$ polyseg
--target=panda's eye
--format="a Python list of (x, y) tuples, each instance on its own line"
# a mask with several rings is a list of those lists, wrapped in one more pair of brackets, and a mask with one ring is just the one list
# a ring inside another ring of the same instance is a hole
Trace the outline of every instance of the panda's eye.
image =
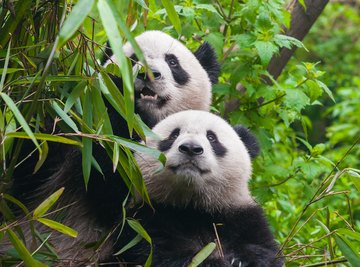
[(176, 56), (172, 54), (166, 54), (165, 57), (165, 59), (167, 63), (170, 66), (168, 67), (174, 68), (178, 66), (179, 64), (179, 62)]
[(215, 134), (213, 132), (209, 131), (207, 133), (207, 139), (210, 140), (208, 141), (212, 143), (217, 142), (217, 138)]
[(170, 135), (168, 139), (170, 140), (174, 140), (178, 138), (180, 131), (180, 130), (181, 129), (177, 128), (173, 130)]
[(175, 59), (170, 59), (169, 61), (169, 65), (173, 67), (175, 67), (179, 64), (178, 63)]

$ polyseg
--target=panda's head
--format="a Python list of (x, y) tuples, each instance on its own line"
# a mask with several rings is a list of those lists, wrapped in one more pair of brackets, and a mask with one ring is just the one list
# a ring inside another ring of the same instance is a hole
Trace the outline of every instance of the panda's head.
[[(147, 63), (153, 74), (154, 79), (150, 79), (149, 75), (139, 74), (135, 81), (135, 92), (136, 110), (145, 122), (150, 126), (169, 115), (176, 112), (189, 109), (204, 110), (208, 111), (211, 103), (211, 88), (212, 84), (217, 82), (219, 71), (219, 66), (214, 51), (207, 42), (202, 44), (194, 54), (177, 40), (166, 34), (160, 31), (147, 31), (136, 37), (135, 39), (141, 49)], [(130, 43), (126, 43), (123, 48), (125, 53), (133, 62), (141, 64), (138, 60)], [(107, 63), (116, 60), (113, 56)]]
[(167, 160), (164, 168), (159, 171), (160, 165), (156, 160), (144, 154), (137, 154), (136, 158), (143, 175), (151, 201), (182, 208), (190, 206), (210, 212), (232, 209), (238, 207), (252, 205), (254, 202), (250, 194), (247, 184), (252, 172), (251, 158), (258, 154), (258, 146), (255, 138), (248, 130), (242, 127), (232, 127), (220, 117), (204, 111), (187, 110), (171, 115), (156, 125), (153, 130), (160, 138), (160, 140), (147, 140), (146, 145), (159, 149), (166, 155)]

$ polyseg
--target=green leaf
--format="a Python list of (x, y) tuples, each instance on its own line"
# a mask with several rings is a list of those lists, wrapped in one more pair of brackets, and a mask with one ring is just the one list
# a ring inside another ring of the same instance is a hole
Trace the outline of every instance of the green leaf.
[(152, 252), (153, 254), (152, 247), (152, 242), (151, 238), (146, 231), (137, 220), (127, 218), (129, 219), (126, 219), (130, 227), (136, 232), (144, 239), (150, 244), (150, 252), (145, 264), (144, 267), (148, 267), (151, 265), (152, 257)]
[(124, 88), (124, 95), (125, 101), (123, 107), (125, 107), (125, 119), (127, 119), (130, 136), (132, 132), (133, 119), (134, 115), (134, 93), (132, 77), (132, 73), (130, 70), (130, 64), (127, 59), (123, 50), (123, 43), (117, 25), (114, 13), (110, 6), (106, 0), (99, 0), (97, 5), (103, 25), (116, 59), (121, 71)]
[(51, 101), (51, 106), (52, 106), (54, 110), (59, 116), (74, 132), (79, 133), (79, 131), (77, 125), (75, 123), (67, 113), (63, 111), (60, 107), (55, 101)]
[(46, 199), (34, 210), (33, 215), (34, 218), (38, 218), (44, 215), (55, 203), (59, 198), (63, 192), (64, 191), (64, 187), (62, 187), (52, 194)]
[(46, 141), (45, 141), (41, 143), (41, 146), (42, 152), (35, 166), (33, 173), (36, 173), (41, 167), (44, 163), (47, 157), (48, 153), (48, 145)]
[(147, 154), (156, 159), (157, 159), (164, 165), (166, 161), (166, 158), (163, 153), (162, 153), (156, 149), (147, 147), (147, 146), (138, 143), (130, 140), (113, 135), (110, 135), (109, 138), (119, 144), (139, 153), (143, 153)]
[(127, 244), (117, 252), (113, 254), (116, 256), (120, 255), (126, 251), (133, 247), (140, 242), (143, 238), (139, 234), (134, 238)]
[(169, 19), (173, 25), (178, 34), (179, 35), (180, 35), (182, 30), (181, 27), (181, 23), (178, 14), (177, 14), (174, 6), (173, 1), (165, 0), (161, 0), (162, 4), (164, 7), (168, 15)]
[[(82, 146), (82, 143), (75, 140), (60, 136), (53, 135), (49, 134), (39, 133), (34, 133), (34, 135), (37, 140), (54, 142), (71, 145)], [(7, 137), (19, 138), (26, 139), (30, 139), (30, 137), (24, 132), (11, 132), (6, 134)]]
[(59, 32), (59, 40), (57, 45), (57, 49), (61, 48), (65, 43), (65, 42), (71, 38), (71, 37), (80, 26), (82, 24), (86, 17), (90, 12), (95, 2), (95, 0), (79, 0), (72, 10), (72, 11), (65, 21)]
[(330, 90), (327, 86), (327, 85), (322, 82), (318, 80), (316, 80), (316, 82), (323, 90), (330, 98), (335, 104), (336, 102), (331, 91)]
[[(93, 144), (91, 139), (87, 137), (83, 137), (82, 139), (83, 143), (82, 156), (82, 167), (85, 186), (87, 189), (87, 185), (90, 178), (92, 162), (92, 152)], [(87, 128), (92, 128), (93, 118), (93, 109), (91, 96), (91, 92), (88, 88), (85, 92), (83, 107), (83, 120), (85, 124), (81, 125), (83, 126), (83, 132), (85, 132)]]
[(360, 256), (358, 252), (354, 249), (354, 245), (344, 236), (340, 234), (335, 234), (335, 236), (334, 237), (337, 244), (342, 253), (349, 262), (353, 267), (358, 267), (360, 262)]
[(199, 265), (207, 258), (208, 258), (215, 249), (216, 248), (216, 244), (213, 242), (211, 242), (208, 244), (197, 253), (193, 258), (191, 262), (188, 266), (189, 267), (195, 267)]
[(21, 258), (24, 262), (26, 266), (31, 266), (38, 267), (47, 266), (33, 258), (31, 254), (27, 249), (24, 244), (18, 237), (11, 229), (7, 229), (6, 232), (12, 244), (16, 250), (19, 254)]
[(116, 171), (119, 160), (119, 145), (116, 143), (114, 143), (113, 150), (113, 172), (115, 172)]
[(278, 47), (273, 44), (274, 43), (263, 41), (256, 41), (255, 44), (255, 46), (258, 52), (258, 54), (261, 60), (262, 64), (266, 66), (270, 61), (274, 54), (278, 52)]
[(8, 46), (8, 48), (5, 60), (4, 67), (3, 69), (0, 69), (1, 70), (0, 74), (2, 74), (0, 82), (0, 92), (2, 92), (4, 83), (5, 81), (6, 73), (8, 73), (8, 66), (10, 55), (11, 41), (10, 39)]
[(65, 104), (64, 111), (66, 113), (71, 109), (74, 104), (78, 101), (81, 94), (82, 93), (83, 93), (86, 87), (86, 81), (82, 81), (76, 85), (69, 96), (68, 97)]
[(37, 221), (57, 231), (72, 237), (77, 237), (78, 233), (78, 232), (69, 227), (62, 224), (58, 222), (45, 218), (38, 218)]
[(37, 141), (33, 133), (30, 128), (25, 119), (22, 115), (20, 111), (18, 109), (15, 104), (9, 96), (1, 92), (0, 93), (0, 94), (4, 101), (8, 106), (10, 110), (11, 110), (15, 117), (26, 133), (36, 146), (38, 149), (40, 154), (41, 154), (41, 150), (40, 146)]

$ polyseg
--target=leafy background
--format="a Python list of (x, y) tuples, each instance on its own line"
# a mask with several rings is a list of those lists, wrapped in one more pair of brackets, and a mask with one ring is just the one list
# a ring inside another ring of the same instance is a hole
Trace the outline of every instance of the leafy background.
[[(360, 77), (359, 73), (360, 51), (360, 1), (330, 1), (303, 43), (284, 35), (283, 27), (290, 27), (291, 14), (285, 9), (288, 1), (276, 0), (268, 1), (196, 0), (174, 1), (136, 0), (91, 0), (67, 1), (24, 0), (20, 1), (1, 1), (0, 14), (0, 103), (1, 211), (7, 220), (0, 228), (0, 239), (7, 233), (23, 261), (28, 264), (41, 264), (22, 246), (21, 233), (8, 208), (10, 202), (20, 205), (17, 200), (5, 194), (11, 183), (16, 160), (21, 148), (21, 142), (15, 144), (14, 139), (31, 138), (38, 148), (39, 169), (49, 152), (47, 142), (55, 141), (79, 146), (83, 153), (84, 183), (89, 180), (92, 162), (92, 141), (97, 140), (104, 143), (115, 166), (121, 166), (138, 188), (142, 187), (138, 172), (127, 165), (134, 145), (113, 136), (102, 97), (112, 100), (119, 113), (127, 119), (130, 131), (134, 130), (143, 135), (148, 133), (133, 112), (131, 71), (121, 48), (123, 42), (147, 30), (153, 29), (165, 31), (181, 41), (193, 51), (202, 41), (208, 41), (215, 49), (222, 66), (219, 84), (214, 86), (212, 112), (220, 114), (234, 124), (240, 123), (250, 128), (258, 136), (262, 151), (254, 163), (254, 174), (250, 185), (253, 195), (264, 208), (276, 237), (286, 258), (286, 266), (324, 266), (332, 263), (338, 266), (360, 266), (360, 169), (359, 163), (360, 151)], [(297, 51), (276, 82), (267, 71), (268, 62), (280, 48), (298, 46)], [(108, 39), (119, 62), (119, 69), (102, 68), (100, 62)], [(49, 114), (67, 135), (61, 136), (42, 132), (45, 114)], [(55, 228), (54, 223), (42, 218), (50, 204), (46, 204), (32, 213), (23, 208), (28, 217)], [(120, 95), (109, 79), (108, 73), (120, 72), (125, 81), (124, 95)], [(64, 233), (76, 235), (70, 229), (57, 225)], [(238, 102), (238, 109), (229, 111), (228, 104)], [(56, 199), (61, 190), (54, 194)]]

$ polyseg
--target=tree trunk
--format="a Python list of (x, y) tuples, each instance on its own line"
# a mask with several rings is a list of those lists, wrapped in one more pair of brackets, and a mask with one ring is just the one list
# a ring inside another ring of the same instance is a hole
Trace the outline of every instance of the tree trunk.
[[(291, 21), (290, 28), (284, 33), (288, 36), (290, 36), (302, 41), (307, 34), (314, 23), (322, 12), (329, 0), (305, 0), (306, 10), (301, 6), (297, 0), (293, 0), (289, 5), (287, 9), (291, 11)], [(268, 72), (272, 75), (274, 79), (277, 79), (280, 74), (295, 51), (297, 47), (294, 47), (290, 50), (286, 48), (281, 49), (280, 53), (272, 58), (268, 66)]]

